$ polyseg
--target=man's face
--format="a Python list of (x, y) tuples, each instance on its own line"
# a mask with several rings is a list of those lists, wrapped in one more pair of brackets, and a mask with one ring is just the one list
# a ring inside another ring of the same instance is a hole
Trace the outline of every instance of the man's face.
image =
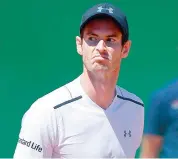
[(89, 22), (85, 27), (83, 31), (83, 40), (79, 37), (76, 38), (77, 46), (78, 53), (83, 56), (83, 62), (85, 67), (88, 71), (95, 72), (108, 72), (116, 71), (120, 69), (120, 65), (121, 59), (127, 57), (130, 46), (130, 41), (126, 42), (126, 44), (122, 45), (122, 34), (119, 28), (111, 18), (106, 18), (104, 19), (96, 19)]

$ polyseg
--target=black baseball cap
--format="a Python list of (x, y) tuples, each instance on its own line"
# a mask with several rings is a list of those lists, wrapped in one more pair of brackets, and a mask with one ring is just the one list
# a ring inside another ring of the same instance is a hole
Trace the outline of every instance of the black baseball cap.
[(111, 17), (118, 25), (121, 30), (123, 37), (123, 41), (126, 42), (128, 40), (129, 36), (129, 31), (127, 19), (124, 13), (117, 7), (109, 3), (100, 3), (90, 8), (83, 14), (80, 25), (80, 33), (86, 24), (91, 20), (97, 17), (104, 15), (108, 17)]

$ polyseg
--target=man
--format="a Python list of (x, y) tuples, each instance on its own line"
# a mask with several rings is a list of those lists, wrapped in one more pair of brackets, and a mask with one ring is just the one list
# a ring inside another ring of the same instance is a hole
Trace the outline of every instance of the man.
[(146, 116), (146, 120), (144, 132), (144, 136), (142, 146), (141, 157), (144, 158), (178, 158), (178, 80), (177, 80), (173, 82), (172, 82), (168, 85), (166, 87), (162, 88), (154, 94), (151, 100)]
[(85, 12), (82, 18), (80, 28), (80, 36), (76, 37), (77, 52), (81, 55), (83, 62), (83, 73), (74, 80), (58, 89), (37, 100), (26, 113), (22, 121), (22, 126), (14, 158), (24, 157), (39, 157), (44, 158), (48, 157), (55, 158), (105, 158), (134, 157), (137, 150), (141, 142), (143, 128), (144, 112), (143, 103), (141, 99), (135, 95), (116, 85), (117, 79), (119, 75), (121, 60), (127, 57), (131, 43), (128, 39), (129, 35), (127, 21), (125, 15), (121, 12), (119, 8), (107, 3), (103, 3), (94, 6)]

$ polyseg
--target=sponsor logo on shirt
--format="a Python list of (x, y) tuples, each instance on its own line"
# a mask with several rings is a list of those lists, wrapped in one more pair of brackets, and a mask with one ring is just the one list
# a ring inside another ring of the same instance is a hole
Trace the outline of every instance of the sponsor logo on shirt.
[(124, 137), (131, 137), (132, 136), (131, 131), (132, 130), (126, 131), (125, 129), (124, 133)]
[(18, 143), (19, 143), (25, 146), (29, 147), (34, 150), (38, 152), (42, 152), (42, 147), (39, 145), (31, 141), (26, 141), (25, 139), (19, 138)]

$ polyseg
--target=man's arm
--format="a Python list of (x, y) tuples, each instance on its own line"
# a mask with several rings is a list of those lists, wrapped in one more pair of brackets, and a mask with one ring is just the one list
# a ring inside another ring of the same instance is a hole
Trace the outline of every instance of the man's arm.
[(144, 135), (141, 148), (141, 158), (158, 158), (160, 150), (162, 143), (163, 138), (162, 136), (154, 135)]
[(25, 114), (22, 120), (22, 124), (21, 128), (17, 145), (15, 151), (14, 155), (14, 159), (24, 158), (41, 158), (52, 157), (53, 148), (53, 144), (54, 146), (56, 140), (55, 137), (56, 134), (54, 129), (56, 125), (53, 113), (53, 109), (48, 109), (44, 107), (40, 106), (40, 102), (35, 102), (31, 107)]

